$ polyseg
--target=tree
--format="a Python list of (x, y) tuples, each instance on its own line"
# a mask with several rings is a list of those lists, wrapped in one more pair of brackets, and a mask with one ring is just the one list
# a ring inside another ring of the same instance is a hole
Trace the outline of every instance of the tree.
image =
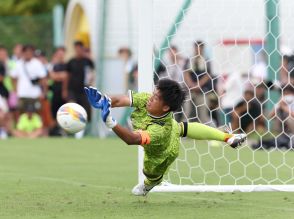
[(28, 15), (32, 15), (50, 12), (54, 6), (55, 5), (59, 3), (63, 5), (66, 9), (66, 6), (69, 0), (1, 0), (0, 3), (0, 16), (7, 16)]
[(6, 47), (11, 51), (15, 44), (19, 43), (26, 44), (34, 44), (38, 48), (43, 50), (50, 54), (53, 49), (53, 39), (52, 8), (58, 3), (62, 4), (65, 9), (69, 0), (0, 0), (0, 28), (1, 30), (0, 45), (4, 45)]

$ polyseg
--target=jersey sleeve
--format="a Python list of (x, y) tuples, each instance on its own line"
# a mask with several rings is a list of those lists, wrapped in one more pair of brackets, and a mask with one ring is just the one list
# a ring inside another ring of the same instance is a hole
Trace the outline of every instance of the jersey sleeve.
[(131, 91), (129, 91), (129, 95), (131, 106), (136, 108), (145, 107), (147, 103), (147, 102), (151, 95), (148, 93), (138, 93)]
[(155, 124), (153, 125), (148, 126), (147, 130), (141, 131), (139, 131), (142, 140), (141, 141), (141, 145), (148, 147), (148, 145), (156, 146), (157, 145), (161, 145), (163, 142), (164, 136), (163, 127), (159, 125)]

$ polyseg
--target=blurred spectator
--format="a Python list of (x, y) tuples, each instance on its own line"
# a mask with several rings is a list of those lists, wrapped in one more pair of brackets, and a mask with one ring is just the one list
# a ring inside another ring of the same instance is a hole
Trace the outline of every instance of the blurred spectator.
[(18, 43), (18, 44), (15, 45), (13, 49), (13, 55), (11, 56), (11, 60), (15, 61), (15, 62), (20, 60), (22, 56), (23, 45)]
[(294, 65), (293, 67), (290, 71), (290, 85), (294, 86)]
[(221, 80), (218, 87), (218, 91), (221, 98), (221, 109), (222, 107), (224, 114), (225, 112), (225, 124), (226, 124), (230, 123), (232, 119), (232, 114), (231, 116), (234, 106), (236, 106), (238, 102), (239, 103), (243, 96), (243, 83), (241, 75), (241, 73), (237, 72), (227, 72), (229, 73), (224, 73), (221, 78)]
[(84, 47), (84, 56), (87, 58), (92, 60), (93, 59), (92, 55), (91, 50), (90, 48)]
[(171, 45), (167, 55), (166, 68), (167, 72), (167, 76), (174, 80), (179, 82), (183, 82), (183, 73), (185, 66), (187, 62), (187, 58), (186, 60), (179, 52), (177, 47), (173, 45)]
[(245, 90), (244, 95), (244, 99), (239, 102), (234, 108), (234, 110), (232, 114), (232, 127), (233, 131), (241, 131), (247, 133), (248, 133), (254, 130), (258, 130), (257, 131), (265, 129), (264, 124), (264, 118), (260, 115), (262, 115), (262, 109), (260, 104), (256, 99), (254, 96), (254, 88), (250, 86), (248, 86)]
[[(154, 51), (153, 51), (155, 55), (155, 57), (153, 60), (154, 63), (153, 63), (156, 68), (154, 69), (153, 76), (153, 80), (155, 85), (157, 84), (159, 79), (163, 77), (164, 77), (165, 74), (167, 70), (166, 71), (166, 67), (162, 61), (161, 58), (157, 57), (156, 56), (160, 56), (160, 54), (154, 46)], [(159, 62), (158, 66), (155, 66), (155, 64), (158, 59), (159, 61)]]
[(262, 82), (263, 82), (267, 81), (268, 75), (267, 70), (267, 66), (265, 53), (261, 51), (261, 52), (258, 53), (256, 58), (256, 62), (253, 66), (250, 72), (250, 73), (249, 77), (252, 84), (259, 84)]
[(293, 85), (287, 85), (283, 90), (283, 94), (280, 100), (273, 110), (270, 114), (270, 117), (276, 118), (275, 132), (276, 131), (280, 132), (279, 133), (284, 131), (285, 132), (293, 136), (294, 132), (294, 89)]
[(125, 62), (126, 64), (126, 72), (130, 72), (133, 66), (132, 53), (130, 49), (126, 47), (123, 47), (118, 50), (118, 54), (119, 58)]
[(138, 91), (138, 66), (139, 65), (135, 64), (129, 75), (129, 89), (134, 91)]
[(69, 78), (68, 87), (68, 91), (69, 91), (68, 95), (68, 99), (71, 101), (75, 102), (83, 106), (87, 112), (89, 120), (90, 120), (91, 116), (91, 109), (84, 91), (84, 86), (88, 86), (92, 84), (93, 81), (90, 80), (91, 77), (90, 74), (93, 74), (94, 66), (94, 62), (93, 64), (92, 60), (85, 56), (85, 48), (82, 42), (78, 41), (74, 42), (75, 55), (67, 64), (67, 70)]
[(135, 63), (134, 62), (132, 58), (132, 53), (130, 49), (126, 47), (123, 47), (118, 50), (118, 57), (123, 61), (124, 65), (125, 81), (125, 85), (126, 89), (130, 89), (130, 87), (132, 86), (131, 77), (130, 73), (131, 74), (134, 68)]
[(6, 139), (8, 135), (9, 127), (11, 121), (10, 120), (9, 114), (8, 107), (6, 100), (0, 94), (0, 139)]
[[(211, 74), (211, 65), (209, 60), (205, 57), (204, 52), (205, 44), (201, 41), (197, 41), (194, 46), (194, 55), (187, 64), (187, 68), (186, 66), (185, 69), (191, 69), (184, 74), (184, 79), (186, 83), (190, 90), (191, 96), (191, 102), (187, 101), (184, 107), (187, 115), (190, 118), (196, 117), (201, 123), (209, 124), (213, 125), (212, 121), (210, 118), (209, 113), (210, 99), (211, 101), (210, 95), (214, 95)], [(193, 112), (196, 107), (196, 114), (194, 117)]]
[(132, 53), (130, 49), (126, 47), (123, 47), (118, 50), (118, 57), (123, 61), (124, 65), (125, 81), (125, 85), (126, 89), (130, 89), (131, 83), (130, 78), (131, 80), (131, 75), (132, 71), (134, 68), (135, 63), (133, 59), (132, 58)]
[[(65, 60), (65, 53), (66, 51), (64, 47), (60, 47), (56, 49), (54, 53), (51, 61), (51, 65), (49, 73), (49, 77), (53, 82), (51, 89), (53, 93), (53, 95), (51, 103), (51, 112), (54, 119), (56, 118), (57, 110), (58, 112), (59, 107), (65, 103), (68, 97), (68, 74), (66, 70), (67, 68)], [(52, 134), (55, 135), (59, 135), (59, 129), (55, 120), (55, 126), (52, 130)]]
[(265, 109), (265, 105), (264, 103), (266, 98), (266, 94), (268, 89), (267, 85), (262, 82), (254, 86), (255, 92), (255, 96), (257, 100), (261, 105), (262, 103), (262, 108)]
[(25, 45), (23, 48), (23, 56), (21, 60), (17, 62), (16, 66), (11, 73), (11, 77), (13, 78), (14, 84), (14, 91), (15, 89), (19, 98), (19, 110), (23, 112), (27, 107), (27, 105), (33, 104), (39, 111), (40, 105), (39, 99), (45, 97), (47, 93), (47, 88), (46, 73), (44, 68), (42, 64), (39, 60), (34, 57), (34, 47), (31, 45)]
[(270, 119), (274, 122), (273, 125), (273, 131), (276, 135), (276, 137), (271, 139), (265, 139), (267, 140), (262, 139), (256, 144), (251, 147), (254, 149), (266, 149), (277, 148), (277, 147), (281, 148), (290, 149), (290, 148), (294, 149), (294, 87), (291, 85), (287, 85), (283, 90), (283, 94), (281, 98), (272, 111), (269, 115)]
[[(188, 87), (183, 83), (180, 82), (184, 82), (184, 78), (183, 73), (184, 75), (184, 69), (188, 60), (180, 54), (178, 49), (175, 45), (171, 45), (167, 53), (167, 57), (165, 61), (164, 62), (166, 67), (165, 68), (166, 72), (161, 74), (159, 78), (167, 77), (181, 83), (184, 89)], [(185, 116), (182, 109), (180, 109), (176, 112), (174, 112), (174, 118), (179, 122), (183, 120)]]
[(294, 55), (290, 54), (286, 55), (283, 55), (282, 60), (282, 67), (280, 71), (280, 79), (281, 87), (283, 87), (290, 83), (291, 72), (293, 71), (294, 65)]
[(7, 75), (8, 66), (8, 54), (6, 48), (2, 46), (0, 46), (0, 94), (3, 98), (8, 99), (9, 93), (7, 89), (4, 84), (4, 80), (6, 75)]
[(20, 116), (16, 126), (16, 129), (12, 131), (12, 135), (15, 137), (24, 138), (35, 138), (40, 137), (43, 135), (43, 131), (42, 126), (43, 126), (41, 118), (36, 112), (35, 106), (32, 104), (28, 104), (27, 106), (26, 104), (25, 112)]
[[(46, 130), (46, 131), (48, 135), (50, 131), (55, 125), (55, 120), (52, 115), (51, 108), (51, 104), (48, 98), (47, 94), (46, 94), (43, 96), (45, 97), (40, 99), (41, 109), (39, 112), (40, 115), (42, 119), (44, 131)], [(43, 51), (39, 49), (35, 51), (35, 57), (41, 62), (46, 73), (46, 78), (49, 79), (49, 74), (50, 66), (51, 66), (46, 56), (46, 52)], [(47, 82), (48, 84), (48, 79)]]
[(36, 50), (34, 54), (36, 58), (40, 61), (45, 69), (45, 70), (48, 75), (50, 64), (46, 56), (46, 52), (43, 51), (39, 49), (37, 50)]

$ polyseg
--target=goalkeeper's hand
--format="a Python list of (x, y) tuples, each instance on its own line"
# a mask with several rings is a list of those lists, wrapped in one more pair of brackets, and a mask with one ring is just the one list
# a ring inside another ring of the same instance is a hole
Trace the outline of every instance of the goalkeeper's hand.
[(111, 99), (105, 95), (102, 99), (101, 102), (102, 105), (101, 114), (102, 119), (106, 126), (111, 129), (115, 127), (117, 125), (117, 121), (112, 117), (111, 112)]
[(96, 88), (92, 87), (84, 87), (84, 90), (88, 99), (88, 100), (92, 107), (96, 108), (97, 109), (102, 109), (102, 96), (101, 92), (99, 92)]

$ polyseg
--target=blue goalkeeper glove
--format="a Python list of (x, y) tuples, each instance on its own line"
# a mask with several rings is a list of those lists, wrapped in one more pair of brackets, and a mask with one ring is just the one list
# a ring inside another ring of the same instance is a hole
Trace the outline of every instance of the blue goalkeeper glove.
[(105, 95), (102, 99), (101, 102), (102, 105), (101, 114), (102, 119), (106, 126), (111, 129), (115, 127), (117, 125), (117, 121), (112, 117), (111, 112), (111, 99)]
[(102, 109), (102, 105), (101, 100), (102, 96), (101, 92), (99, 92), (96, 88), (92, 87), (84, 87), (84, 90), (87, 96), (88, 100), (92, 107), (96, 108), (97, 109)]

